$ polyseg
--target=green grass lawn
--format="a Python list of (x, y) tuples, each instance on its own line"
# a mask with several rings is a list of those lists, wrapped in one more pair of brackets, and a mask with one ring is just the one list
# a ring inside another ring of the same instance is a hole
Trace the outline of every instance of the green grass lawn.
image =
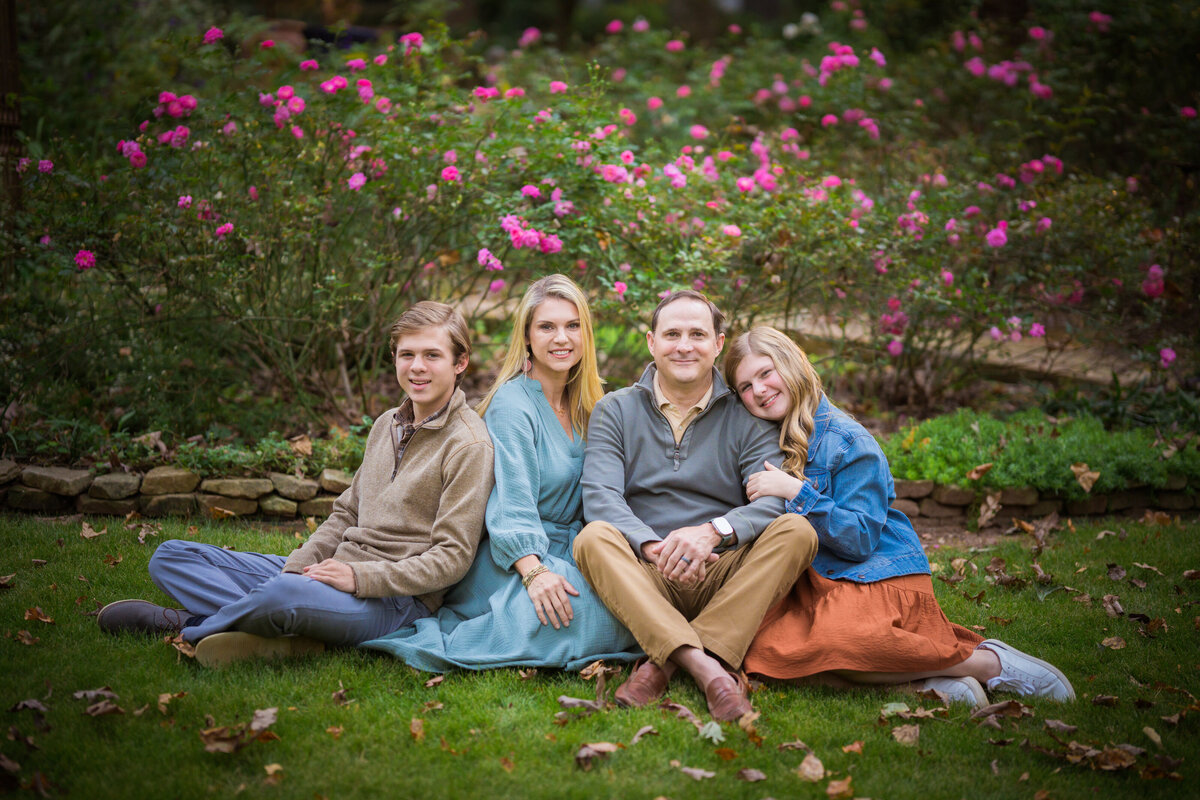
[[(296, 543), (293, 533), (265, 532), (233, 523), (199, 525), (168, 521), (144, 544), (118, 520), (98, 521), (106, 534), (84, 540), (79, 526), (0, 515), (0, 703), (8, 736), (1, 741), (0, 792), (25, 786), (74, 797), (548, 797), (826, 797), (830, 782), (851, 778), (853, 796), (880, 798), (1180, 797), (1196, 791), (1200, 741), (1200, 678), (1200, 582), (1183, 574), (1200, 568), (1200, 521), (1155, 526), (1115, 519), (1052, 533), (1039, 563), (1053, 582), (1033, 582), (1029, 536), (1012, 536), (990, 551), (932, 553), (938, 576), (954, 575), (953, 558), (968, 558), (964, 581), (934, 584), (948, 616), (1055, 662), (1072, 680), (1080, 699), (1072, 705), (1030, 702), (1031, 715), (983, 726), (960, 706), (941, 717), (879, 721), (881, 708), (892, 701), (932, 709), (934, 701), (887, 689), (851, 692), (772, 685), (755, 692), (759, 746), (735, 724), (726, 724), (721, 744), (700, 737), (694, 724), (658, 709), (610, 710), (556, 725), (559, 695), (594, 699), (595, 683), (550, 670), (523, 680), (516, 670), (450, 674), (439, 684), (385, 655), (352, 651), (275, 664), (244, 664), (221, 672), (203, 669), (160, 640), (104, 636), (87, 613), (112, 600), (135, 597), (166, 601), (148, 580), (146, 566), (154, 545), (173, 536), (283, 553)], [(272, 739), (254, 742), (233, 754), (205, 752), (200, 730), (250, 721), (256, 709), (279, 708)], [(1091, 766), (1105, 757), (1061, 758), (1071, 740), (1096, 750), (1127, 743), (1143, 750), (1130, 767), (1109, 772)], [(74, 693), (108, 686), (125, 713), (91, 717)], [(798, 739), (806, 743), (828, 771), (824, 779), (808, 783), (795, 773), (807, 751), (779, 747)], [(585, 772), (574, 759), (581, 745), (600, 741), (623, 745)], [(702, 695), (687, 682), (676, 682), (670, 696), (708, 722)], [(994, 585), (985, 569), (995, 556), (1006, 560), (1005, 573), (1028, 580), (1022, 588)], [(893, 727), (919, 724), (916, 747), (894, 740)], [(1043, 725), (1049, 718), (1078, 727), (1055, 741)], [(1124, 614), (1113, 618), (1104, 609), (1104, 595), (1118, 595)], [(760, 770), (766, 780), (750, 783), (738, 778), (740, 769)], [(716, 773), (697, 781), (672, 764)], [(9, 710), (33, 698), (49, 710)], [(658, 734), (631, 741), (641, 727), (651, 725)], [(159, 695), (184, 693), (159, 710)], [(1118, 650), (1100, 644), (1117, 636), (1126, 644)], [(35, 606), (53, 623), (26, 617)], [(413, 720), (423, 720), (423, 738), (413, 735)], [(861, 741), (861, 754), (842, 750)], [(1156, 775), (1175, 772), (1183, 782)], [(342, 687), (348, 704), (333, 696)]]

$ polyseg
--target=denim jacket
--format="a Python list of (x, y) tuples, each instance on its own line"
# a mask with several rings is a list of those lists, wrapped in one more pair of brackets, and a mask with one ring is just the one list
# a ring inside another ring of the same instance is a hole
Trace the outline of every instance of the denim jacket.
[(894, 483), (887, 460), (874, 437), (861, 425), (822, 396), (815, 417), (815, 423), (809, 446), (803, 488), (786, 506), (786, 511), (804, 515), (817, 533), (820, 546), (812, 566), (822, 577), (868, 583), (891, 577), (930, 572), (929, 564), (911, 522), (903, 513), (889, 506), (895, 498)]

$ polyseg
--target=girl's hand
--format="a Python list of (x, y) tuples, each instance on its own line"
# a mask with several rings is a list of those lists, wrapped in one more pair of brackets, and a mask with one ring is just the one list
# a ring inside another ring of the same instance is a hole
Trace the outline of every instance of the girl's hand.
[(570, 622), (573, 618), (573, 612), (568, 595), (579, 597), (580, 593), (562, 576), (549, 570), (536, 575), (528, 587), (527, 591), (540, 621), (543, 625), (552, 624), (556, 630), (563, 626), (569, 627)]
[(788, 500), (794, 498), (800, 491), (804, 484), (801, 480), (764, 461), (765, 471), (753, 474), (749, 479), (746, 487), (748, 499), (752, 501), (765, 496), (773, 496)]

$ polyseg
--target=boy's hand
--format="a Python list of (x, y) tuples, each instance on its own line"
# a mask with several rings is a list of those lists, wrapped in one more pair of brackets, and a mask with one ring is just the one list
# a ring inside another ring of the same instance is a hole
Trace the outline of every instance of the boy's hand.
[(317, 564), (304, 567), (302, 572), (309, 577), (349, 594), (354, 594), (357, 588), (355, 574), (350, 566), (331, 558), (322, 561)]

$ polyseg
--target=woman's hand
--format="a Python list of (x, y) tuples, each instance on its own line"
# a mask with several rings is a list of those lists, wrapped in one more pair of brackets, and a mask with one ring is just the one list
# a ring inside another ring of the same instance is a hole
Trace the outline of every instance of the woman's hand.
[(573, 618), (573, 611), (568, 595), (578, 597), (580, 593), (562, 576), (550, 571), (544, 571), (536, 576), (528, 586), (527, 591), (540, 621), (543, 625), (552, 624), (556, 630), (563, 626), (569, 627), (570, 622)]
[(804, 485), (803, 481), (772, 465), (764, 460), (765, 471), (751, 475), (746, 486), (748, 499), (752, 501), (765, 496), (775, 496), (789, 501), (798, 494)]
[(352, 568), (347, 564), (330, 558), (322, 561), (317, 564), (304, 567), (303, 572), (307, 576), (341, 591), (352, 594), (356, 591), (356, 579)]

